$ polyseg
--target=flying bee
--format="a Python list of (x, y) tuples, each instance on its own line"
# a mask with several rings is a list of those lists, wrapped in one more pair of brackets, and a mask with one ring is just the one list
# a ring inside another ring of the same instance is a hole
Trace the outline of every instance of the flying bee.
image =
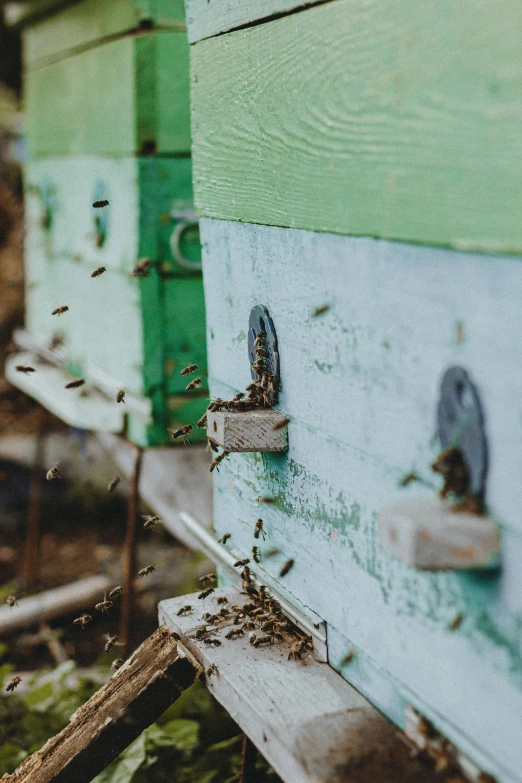
[(255, 524), (254, 531), (254, 537), (255, 539), (259, 539), (260, 535), (262, 535), (264, 541), (266, 538), (266, 534), (263, 528), (263, 521), (260, 517), (256, 522)]
[(71, 389), (78, 388), (85, 384), (85, 380), (83, 379), (78, 379), (76, 380), (71, 382), (67, 384), (66, 384), (65, 388), (67, 389)]
[(260, 563), (260, 559), (259, 548), (255, 545), (252, 549), (252, 559), (253, 559), (255, 563)]
[(10, 595), (6, 597), (6, 603), (11, 607), (18, 606), (16, 596)]
[(414, 472), (410, 472), (402, 477), (399, 482), (400, 487), (405, 487), (409, 485), (411, 483), (415, 481), (420, 481), (420, 479), (418, 475)]
[(113, 607), (113, 603), (111, 600), (107, 600), (106, 594), (105, 593), (103, 602), (101, 602), (95, 605), (95, 610), (99, 611), (103, 613), (107, 612)]
[(46, 472), (46, 480), (61, 479), (62, 477), (57, 466), (60, 463), (58, 463)]
[(264, 496), (260, 496), (256, 499), (258, 500), (258, 506), (260, 503), (269, 504), (273, 504), (277, 502), (277, 498), (275, 497)]
[(82, 631), (86, 625), (90, 622), (92, 621), (92, 616), (88, 615), (89, 614), (85, 614), (73, 620), (73, 624), (81, 625)]
[(60, 316), (60, 315), (65, 313), (65, 312), (69, 311), (69, 307), (67, 306), (61, 306), (52, 311), (51, 315), (56, 315)]
[[(201, 576), (198, 581), (202, 583), (204, 585), (206, 585), (216, 580), (216, 574), (214, 573), (211, 573)], [(219, 598), (218, 601), (219, 603)]]
[(184, 616), (192, 612), (192, 606), (190, 605), (185, 605), (178, 610), (177, 615), (178, 616)]
[(109, 205), (109, 201), (107, 200), (98, 200), (92, 203), (93, 208), (103, 208)]
[(279, 575), (281, 578), (285, 576), (292, 568), (294, 564), (294, 560), (290, 558), (283, 566), (281, 570)]
[(288, 418), (284, 418), (279, 422), (274, 425), (272, 429), (275, 431), (278, 431), (285, 428), (289, 424), (289, 420)]
[(148, 516), (142, 514), (142, 518), (146, 520), (145, 521), (143, 527), (144, 530), (150, 530), (153, 532), (157, 523), (160, 519), (158, 515)]
[(250, 559), (249, 558), (245, 558), (240, 560), (239, 560), (234, 563), (234, 567), (243, 567), (247, 565), (250, 561)]
[(140, 276), (145, 277), (149, 277), (150, 269), (152, 265), (152, 261), (149, 259), (144, 259), (138, 262), (135, 266), (132, 273), (135, 278)]
[(105, 652), (109, 652), (116, 643), (118, 638), (116, 635), (112, 636), (108, 635), (107, 640), (104, 647)]
[(212, 461), (209, 468), (210, 472), (214, 472), (212, 471), (217, 468), (219, 473), (219, 466), (224, 459), (229, 456), (229, 452), (224, 450), (221, 454)]
[(192, 364), (182, 369), (180, 375), (185, 376), (189, 375), (198, 370), (198, 365), (196, 364)]
[(216, 453), (219, 451), (219, 448), (215, 441), (210, 438), (207, 438), (207, 449)]
[(155, 571), (155, 567), (153, 565), (149, 565), (141, 569), (138, 573), (138, 577), (142, 578)]
[(205, 428), (207, 425), (207, 413), (205, 413), (198, 421), (196, 426), (201, 429)]
[(170, 430), (173, 439), (178, 439), (176, 438), (182, 437), (184, 444), (190, 443), (188, 436), (193, 428), (192, 424), (188, 424), (181, 427), (174, 431)]
[(123, 588), (122, 586), (118, 586), (114, 588), (109, 592), (109, 597), (112, 601), (113, 600), (119, 597), (123, 592)]
[(186, 387), (186, 391), (190, 391), (193, 389), (202, 385), (202, 379), (198, 377), (191, 381)]
[(114, 670), (118, 670), (122, 666), (124, 662), (123, 659), (119, 658), (112, 662), (111, 667)]
[(206, 639), (204, 639), (204, 644), (208, 647), (213, 646), (218, 647), (216, 646), (221, 646), (221, 642), (219, 639), (210, 637)]
[(22, 682), (22, 678), (19, 676), (14, 676), (10, 681), (6, 687), (6, 691), (9, 692), (13, 692), (18, 685)]
[(462, 613), (458, 613), (452, 620), (448, 625), (448, 629), (452, 631), (457, 630), (461, 625), (464, 619), (464, 615)]
[(341, 666), (343, 666), (348, 664), (354, 660), (356, 656), (356, 652), (354, 648), (350, 647), (349, 649), (343, 657), (340, 662)]
[(125, 390), (119, 390), (116, 395), (116, 399), (117, 403), (121, 403), (122, 401), (125, 405)]
[(35, 372), (35, 370), (32, 366), (17, 365), (15, 369), (17, 370), (15, 371), (21, 372), (25, 374), (29, 374)]
[(100, 276), (106, 271), (106, 267), (104, 266), (100, 266), (91, 274), (91, 278), (96, 278)]
[(234, 628), (229, 631), (225, 634), (225, 638), (231, 640), (235, 639), (239, 637), (244, 636), (244, 630), (241, 628)]
[(205, 589), (198, 595), (198, 599), (204, 599), (210, 595), (215, 591), (215, 587), (209, 587)]
[(329, 311), (330, 307), (329, 305), (324, 305), (316, 308), (314, 310), (311, 315), (312, 319), (313, 318), (317, 317)]
[(217, 603), (220, 605), (228, 604), (228, 600), (226, 596), (220, 596), (219, 598), (218, 596)]
[(108, 487), (108, 491), (112, 493), (120, 482), (120, 478), (121, 477), (117, 476), (109, 482)]
[(231, 538), (232, 534), (230, 533), (225, 533), (218, 541), (218, 543), (222, 544), (226, 544), (227, 541)]
[(206, 673), (207, 677), (209, 677), (213, 675), (219, 675), (219, 671), (217, 666), (216, 664), (212, 664), (207, 668)]

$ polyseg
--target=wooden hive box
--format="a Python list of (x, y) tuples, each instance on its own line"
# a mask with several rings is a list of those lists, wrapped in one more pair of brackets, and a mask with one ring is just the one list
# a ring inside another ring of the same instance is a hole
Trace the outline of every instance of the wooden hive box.
[[(169, 441), (167, 429), (198, 420), (206, 405), (206, 360), (204, 310), (198, 225), (193, 210), (189, 112), (188, 48), (182, 0), (83, 0), (73, 3), (10, 3), (6, 9), (7, 20), (22, 26), (24, 58), (24, 96), (27, 125), (28, 160), (25, 166), (26, 239), (26, 330), (36, 341), (61, 337), (67, 371), (112, 393), (122, 387), (127, 393), (125, 428), (129, 437), (140, 445), (158, 445)], [(205, 381), (202, 387), (187, 394), (180, 369), (188, 363), (197, 363)], [(134, 277), (133, 269), (146, 258), (152, 262), (149, 277)], [(69, 312), (58, 318), (50, 316), (52, 309), (67, 304)], [(55, 390), (49, 387), (40, 401), (52, 404)], [(110, 203), (105, 209), (93, 209), (92, 202), (107, 199)], [(92, 272), (102, 265), (107, 271), (97, 279), (91, 279)], [(86, 426), (85, 415), (78, 413), (78, 426)], [(90, 428), (104, 427), (93, 415)], [(74, 409), (67, 420), (74, 424)], [(205, 434), (195, 430), (196, 440)]]
[[(521, 332), (522, 252), (522, 135), (522, 6), (512, 2), (397, 2), (272, 0), (207, 4), (207, 0), (188, 0), (195, 202), (201, 220), (211, 396), (229, 399), (250, 382), (248, 343), (250, 310), (261, 303), (268, 308), (278, 334), (281, 380), (278, 408), (289, 420), (287, 453), (232, 453), (215, 476), (215, 529), (218, 538), (229, 532), (232, 557), (249, 557), (253, 544), (260, 545), (261, 563), (253, 569), (312, 622), (325, 622), (328, 663), (421, 746), (428, 742), (421, 714), (468, 759), (462, 769), (473, 780), (519, 781), (522, 767), (522, 569), (522, 483)], [(442, 483), (430, 467), (444, 446), (464, 452), (471, 495), (485, 501), (487, 514), (459, 514), (436, 494)], [(256, 518), (263, 517), (266, 541), (253, 540)], [(290, 558), (295, 564), (283, 578), (280, 566)]]

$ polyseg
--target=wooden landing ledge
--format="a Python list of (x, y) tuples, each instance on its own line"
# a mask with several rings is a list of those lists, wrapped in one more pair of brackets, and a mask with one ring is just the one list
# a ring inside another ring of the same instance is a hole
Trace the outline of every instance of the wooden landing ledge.
[[(331, 668), (308, 655), (301, 661), (288, 660), (289, 645), (285, 642), (258, 648), (252, 647), (246, 637), (231, 641), (224, 638), (232, 625), (223, 626), (213, 634), (222, 644), (217, 647), (209, 647), (191, 637), (194, 627), (204, 623), (201, 618), (204, 612), (215, 613), (221, 608), (216, 599), (225, 595), (231, 604), (243, 605), (247, 598), (236, 586), (216, 590), (209, 598), (199, 601), (196, 593), (161, 602), (159, 606), (160, 623), (179, 635), (183, 643), (206, 670), (215, 663), (219, 673), (206, 676), (206, 685), (216, 698), (228, 711), (286, 783), (399, 783), (442, 783), (446, 776), (437, 774), (421, 759), (412, 759), (396, 728)], [(177, 611), (185, 605), (192, 605), (192, 613), (178, 618)]]

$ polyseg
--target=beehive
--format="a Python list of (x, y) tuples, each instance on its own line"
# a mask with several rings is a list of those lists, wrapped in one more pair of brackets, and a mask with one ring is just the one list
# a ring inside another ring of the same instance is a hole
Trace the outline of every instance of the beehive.
[[(190, 148), (188, 57), (183, 4), (180, 0), (83, 0), (78, 3), (47, 3), (43, 17), (33, 5), (12, 4), (11, 15), (19, 6), (20, 17), (12, 20), (23, 26), (25, 107), (27, 118), (28, 161), (25, 167), (26, 219), (26, 330), (36, 338), (62, 337), (67, 370), (95, 385), (102, 379), (105, 388), (124, 388), (128, 395), (126, 430), (130, 438), (143, 446), (168, 442), (167, 427), (196, 421), (205, 409), (206, 384), (187, 395), (180, 370), (186, 363), (196, 363), (205, 378), (205, 330), (198, 227), (193, 211)], [(149, 277), (133, 277), (133, 269), (144, 258), (153, 263)], [(65, 304), (70, 311), (58, 319), (50, 311)], [(93, 201), (109, 200), (109, 207), (93, 209)], [(92, 272), (103, 265), (107, 272), (93, 280)], [(89, 428), (101, 426), (94, 416)], [(54, 389), (46, 391), (52, 403)], [(68, 418), (74, 424), (74, 410)]]
[[(471, 761), (465, 771), (478, 781), (480, 769), (504, 783), (520, 780), (522, 713), (522, 574), (522, 488), (519, 478), (522, 450), (520, 294), (522, 289), (521, 168), (522, 70), (521, 7), (513, 2), (397, 2), (392, 4), (351, 0), (304, 4), (295, 0), (217, 3), (189, 0), (187, 10), (191, 48), (191, 93), (195, 198), (202, 225), (211, 396), (229, 399), (251, 381), (247, 343), (250, 310), (259, 303), (267, 306), (277, 331), (282, 378), (278, 407), (289, 419), (287, 453), (232, 453), (215, 476), (215, 526), (218, 537), (229, 531), (235, 557), (251, 553), (255, 520), (262, 516), (268, 539), (260, 545), (262, 577), (313, 621), (325, 622), (328, 662), (410, 736), (412, 715), (422, 714)], [(467, 379), (453, 388), (463, 429), (473, 420), (480, 434), (466, 452), (480, 479), (488, 513), (480, 517), (494, 537), (497, 524), (502, 534), (501, 568), (494, 540), (478, 568), (471, 566), (477, 543), (473, 527), (450, 553), (465, 560), (459, 568), (438, 552), (434, 562), (385, 548), (379, 530), (407, 498), (422, 506), (414, 520), (419, 538), (430, 539), (429, 512), (439, 525), (447, 509), (436, 499), (440, 482), (430, 467), (445, 443), (442, 423), (447, 399), (444, 382), (453, 372)], [(291, 557), (295, 564), (285, 577), (279, 576), (282, 563)]]

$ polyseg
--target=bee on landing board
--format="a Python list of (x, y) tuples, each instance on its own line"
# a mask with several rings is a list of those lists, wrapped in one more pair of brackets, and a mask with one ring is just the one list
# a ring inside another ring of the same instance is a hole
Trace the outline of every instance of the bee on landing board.
[(211, 638), (204, 639), (204, 642), (207, 647), (213, 646), (218, 647), (216, 646), (221, 646), (221, 642), (219, 639), (210, 637)]
[(125, 405), (125, 390), (119, 390), (116, 395), (116, 399), (117, 403), (121, 403), (122, 401)]
[(231, 640), (244, 636), (244, 632), (243, 628), (234, 628), (229, 631), (225, 634), (225, 638), (229, 640)]
[(6, 687), (6, 691), (9, 692), (13, 692), (18, 685), (22, 682), (22, 678), (19, 676), (14, 676), (10, 681)]
[(117, 670), (122, 666), (124, 662), (123, 659), (119, 658), (115, 660), (114, 660), (112, 664), (111, 663), (111, 668), (116, 671)]
[(138, 577), (142, 578), (155, 571), (155, 567), (153, 565), (149, 565), (141, 569), (138, 573)]
[(6, 597), (6, 603), (11, 607), (18, 606), (18, 602), (17, 601), (16, 596), (10, 595)]
[(207, 668), (206, 673), (207, 677), (209, 677), (213, 675), (219, 675), (219, 671), (217, 666), (216, 664), (212, 664)]
[(190, 605), (185, 605), (178, 610), (177, 615), (178, 616), (184, 616), (191, 613), (192, 611), (192, 606)]
[(96, 278), (100, 276), (106, 271), (106, 267), (104, 266), (100, 266), (91, 274), (91, 278)]

